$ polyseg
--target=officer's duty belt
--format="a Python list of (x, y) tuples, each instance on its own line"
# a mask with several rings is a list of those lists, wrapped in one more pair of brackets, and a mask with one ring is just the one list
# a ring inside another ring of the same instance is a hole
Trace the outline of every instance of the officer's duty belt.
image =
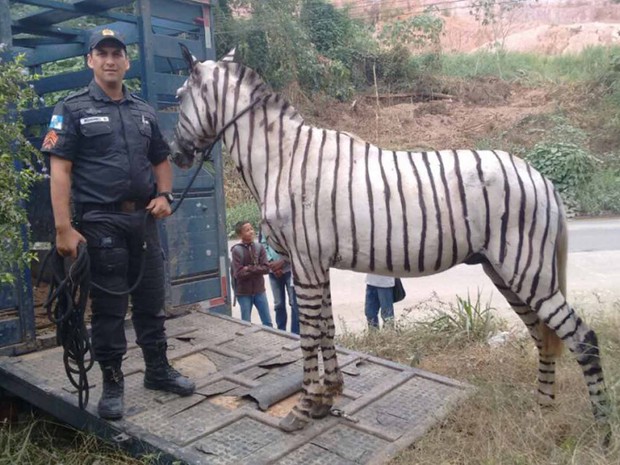
[(80, 203), (75, 210), (80, 210), (82, 214), (91, 211), (99, 211), (116, 212), (131, 213), (145, 209), (149, 202), (149, 200), (127, 200), (123, 201), (103, 204), (99, 203)]

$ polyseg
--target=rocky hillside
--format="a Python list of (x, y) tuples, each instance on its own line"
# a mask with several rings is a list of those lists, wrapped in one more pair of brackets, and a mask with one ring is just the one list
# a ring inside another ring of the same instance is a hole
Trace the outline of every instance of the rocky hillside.
[(575, 53), (588, 46), (599, 45), (620, 44), (620, 3), (613, 0), (526, 0), (522, 6), (501, 15), (495, 23), (483, 28), (470, 12), (471, 0), (450, 1), (444, 0), (332, 0), (336, 6), (350, 6), (352, 15), (372, 20), (380, 27), (382, 23), (396, 18), (403, 19), (420, 13), (427, 7), (434, 6), (445, 21), (445, 33), (442, 39), (442, 44), (445, 51), (458, 51), (467, 52), (499, 44), (504, 46), (505, 50), (551, 54)]

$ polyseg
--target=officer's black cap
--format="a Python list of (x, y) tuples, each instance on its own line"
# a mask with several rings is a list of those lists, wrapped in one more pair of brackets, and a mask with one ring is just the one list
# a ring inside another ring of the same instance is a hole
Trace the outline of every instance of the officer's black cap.
[(108, 28), (104, 28), (104, 29), (94, 32), (91, 36), (89, 43), (89, 51), (91, 51), (105, 41), (110, 42), (114, 42), (126, 51), (125, 39), (123, 35), (116, 31)]

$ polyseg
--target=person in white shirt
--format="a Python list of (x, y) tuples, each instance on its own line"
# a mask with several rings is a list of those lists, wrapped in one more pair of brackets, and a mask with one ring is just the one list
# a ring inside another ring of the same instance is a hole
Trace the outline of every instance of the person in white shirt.
[(381, 310), (381, 317), (383, 321), (383, 326), (393, 324), (394, 318), (394, 311), (393, 307), (394, 301), (394, 294), (395, 278), (368, 273), (366, 279), (365, 313), (369, 328), (379, 329), (379, 310)]

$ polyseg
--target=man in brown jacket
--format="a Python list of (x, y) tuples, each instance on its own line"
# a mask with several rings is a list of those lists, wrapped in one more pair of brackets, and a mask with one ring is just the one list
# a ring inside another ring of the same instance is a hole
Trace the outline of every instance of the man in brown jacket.
[(235, 224), (235, 231), (240, 241), (231, 248), (233, 284), (235, 294), (240, 306), (242, 319), (246, 321), (251, 321), (251, 314), (252, 306), (256, 306), (263, 325), (273, 327), (265, 288), (264, 275), (269, 273), (269, 267), (266, 252), (263, 246), (255, 240), (255, 233), (251, 224), (245, 220)]

